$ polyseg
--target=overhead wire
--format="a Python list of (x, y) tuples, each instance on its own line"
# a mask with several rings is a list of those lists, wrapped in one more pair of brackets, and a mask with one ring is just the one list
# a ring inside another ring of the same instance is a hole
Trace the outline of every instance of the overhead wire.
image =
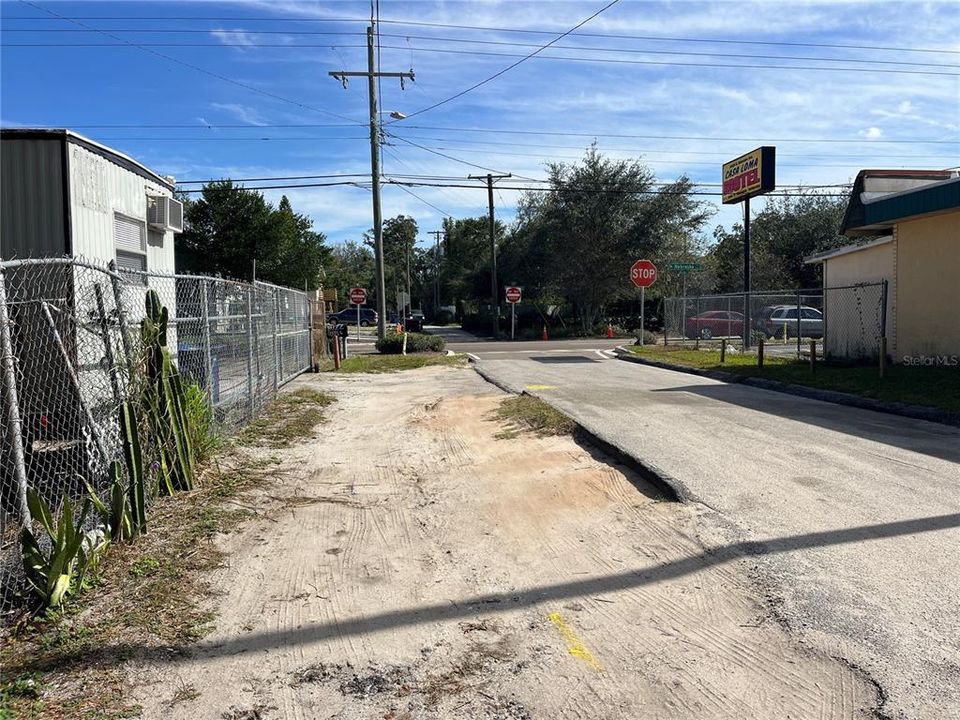
[[(684, 191), (675, 191), (666, 189), (658, 190), (643, 188), (628, 188), (618, 189), (582, 187), (570, 184), (562, 184), (558, 187), (536, 187), (499, 185), (500, 190), (532, 192), (548, 192), (571, 191), (592, 194), (674, 195), (709, 196), (716, 197), (722, 196), (722, 192), (694, 190)], [(347, 186), (368, 189), (369, 182), (334, 181), (323, 183), (304, 183), (257, 186), (253, 187), (237, 186), (230, 189), (233, 191), (244, 191), (279, 190), (322, 187)], [(476, 189), (478, 185), (462, 182), (451, 182), (437, 183), (422, 181), (389, 179), (382, 180), (383, 184), (407, 187), (431, 187)], [(798, 192), (772, 191), (764, 197), (787, 197), (805, 195), (804, 188)], [(830, 193), (816, 192), (819, 197), (848, 197), (849, 193)], [(190, 189), (181, 191), (188, 194), (202, 192), (202, 189)]]
[(127, 40), (111, 33), (85, 24), (75, 19), (57, 13), (28, 0), (18, 0), (23, 4), (27, 5), (58, 19), (83, 27), (165, 60), (228, 83), (279, 101), (296, 106), (302, 109), (320, 113), (341, 119), (357, 125), (365, 124), (343, 115), (297, 101), (220, 74)]
[[(887, 60), (860, 58), (846, 58), (686, 51), (565, 45), (556, 45), (551, 49), (562, 49), (580, 52), (592, 52), (703, 57), (736, 58), (742, 60), (772, 60), (905, 66), (924, 68), (957, 68), (954, 64), (928, 63), (905, 60)], [(227, 42), (222, 40), (218, 42), (193, 43), (189, 42), (139, 42), (138, 47), (244, 48), (305, 49), (329, 48), (334, 49), (356, 49), (366, 47), (361, 44), (332, 45), (319, 43), (269, 43), (249, 41)], [(690, 65), (696, 67), (707, 66), (744, 68), (743, 64), (691, 63), (675, 63), (663, 61), (633, 61), (621, 59), (596, 57), (541, 55), (536, 59), (627, 64), (650, 64), (674, 66)], [(498, 57), (525, 57), (521, 54), (499, 53), (432, 47), (401, 46), (381, 44), (381, 33), (377, 29), (377, 61), (379, 66), (381, 48), (402, 50)], [(535, 44), (475, 39), (382, 34), (382, 37), (425, 40), (438, 42), (518, 47), (539, 47)], [(5, 43), (5, 47), (43, 47), (70, 48), (127, 47), (127, 42), (109, 43), (12, 42)], [(787, 65), (753, 65), (748, 67), (770, 68), (864, 71), (858, 68), (818, 67)], [(224, 34), (247, 32), (255, 35), (260, 31), (220, 30)], [(363, 33), (330, 33), (347, 36), (361, 36)], [(924, 72), (923, 74), (946, 74), (941, 72)]]
[(612, 0), (610, 2), (572, 28), (513, 63), (490, 76), (474, 84), (469, 87), (433, 104), (407, 114), (407, 118), (413, 117), (435, 109), (455, 100), (489, 83), (542, 52), (557, 42), (620, 2), (620, 0)]
[[(678, 36), (648, 35), (590, 32), (570, 32), (573, 37), (585, 37), (678, 43), (723, 44), (819, 48), (960, 55), (960, 50), (937, 48), (842, 43), (827, 43), (705, 37), (697, 38)], [(367, 18), (266, 17), (248, 16), (129, 16), (111, 15), (107, 16), (75, 16), (75, 20), (151, 21), (259, 22), (322, 23), (328, 24), (345, 23), (367, 23)], [(380, 20), (384, 24), (405, 26), (538, 35), (553, 35), (556, 30), (544, 30), (406, 20)], [(54, 18), (6, 15), (4, 21), (49, 21)], [(261, 33), (286, 34), (327, 34), (317, 31), (260, 30)], [(167, 30), (115, 30), (115, 32), (164, 32)], [(26, 29), (35, 32), (54, 32), (58, 29)], [(208, 32), (208, 30), (191, 30), (188, 32)]]

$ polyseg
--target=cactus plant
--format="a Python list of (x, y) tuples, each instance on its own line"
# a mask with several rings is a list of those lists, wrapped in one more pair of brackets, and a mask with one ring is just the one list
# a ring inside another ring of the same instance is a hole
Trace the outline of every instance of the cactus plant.
[(120, 409), (119, 420), (126, 471), (127, 483), (124, 477), (124, 464), (114, 460), (110, 465), (111, 491), (109, 504), (103, 501), (89, 483), (86, 484), (90, 500), (101, 516), (101, 520), (113, 541), (126, 541), (147, 531), (145, 508), (145, 485), (143, 463), (138, 431), (138, 421), (134, 405), (129, 402), (123, 402)]
[(50, 550), (45, 550), (35, 536), (30, 524), (21, 529), (21, 552), (26, 579), (37, 597), (46, 608), (61, 607), (68, 596), (83, 588), (87, 570), (95, 564), (104, 544), (96, 533), (86, 533), (82, 528), (91, 507), (91, 501), (85, 500), (78, 518), (74, 520), (73, 507), (68, 498), (64, 498), (59, 520), (55, 519), (50, 507), (31, 487), (27, 489), (28, 506), (32, 516), (42, 526), (49, 538)]
[[(159, 488), (166, 494), (192, 489), (195, 481), (195, 465), (190, 440), (188, 421), (184, 409), (184, 392), (181, 379), (167, 347), (168, 313), (154, 290), (148, 290), (146, 298), (146, 316), (141, 325), (141, 334), (146, 355), (146, 384), (144, 402), (149, 426), (156, 443), (159, 456)], [(135, 519), (138, 510), (134, 510)]]

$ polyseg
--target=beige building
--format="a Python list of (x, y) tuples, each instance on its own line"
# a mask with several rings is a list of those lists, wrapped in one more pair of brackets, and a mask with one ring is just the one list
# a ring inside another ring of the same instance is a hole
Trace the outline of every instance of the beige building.
[(876, 337), (884, 328), (888, 354), (895, 362), (936, 362), (935, 357), (960, 357), (960, 177), (948, 171), (863, 171), (858, 175), (840, 232), (859, 241), (854, 244), (808, 258), (806, 262), (823, 264), (824, 306), (824, 352), (828, 357), (853, 358), (876, 356), (879, 346)]

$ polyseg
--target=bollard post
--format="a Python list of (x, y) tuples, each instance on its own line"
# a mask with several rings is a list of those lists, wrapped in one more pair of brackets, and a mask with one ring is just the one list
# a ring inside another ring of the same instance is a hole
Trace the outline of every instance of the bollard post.
[(887, 349), (887, 339), (885, 335), (880, 338), (879, 372), (879, 378), (884, 378), (885, 373)]
[(764, 365), (764, 339), (761, 335), (757, 341), (758, 363), (758, 368), (762, 369)]
[(811, 374), (815, 374), (816, 370), (816, 340), (812, 339), (810, 342), (810, 364)]
[(726, 339), (722, 339), (720, 347), (720, 363), (724, 365), (725, 359)]
[(334, 369), (339, 370), (341, 365), (340, 352), (340, 339), (338, 335), (333, 336), (333, 351)]

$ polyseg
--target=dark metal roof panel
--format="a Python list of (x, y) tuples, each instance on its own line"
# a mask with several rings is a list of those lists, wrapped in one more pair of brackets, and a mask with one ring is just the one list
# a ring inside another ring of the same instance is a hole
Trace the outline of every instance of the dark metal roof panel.
[(4, 134), (0, 154), (0, 256), (5, 259), (31, 257), (58, 257), (68, 253), (65, 195), (66, 181), (63, 164), (65, 139), (53, 137), (22, 138), (15, 142), (9, 142)]

